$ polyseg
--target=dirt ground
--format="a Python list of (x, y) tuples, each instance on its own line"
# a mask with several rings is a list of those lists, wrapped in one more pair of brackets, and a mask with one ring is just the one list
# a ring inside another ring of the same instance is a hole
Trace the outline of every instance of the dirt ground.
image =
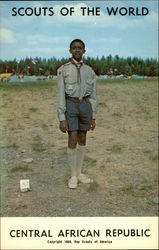
[[(1, 143), (0, 147), (1, 153), (1, 216), (123, 216), (157, 216), (158, 212), (158, 198), (157, 187), (158, 183), (157, 162), (158, 158), (157, 141), (157, 130), (158, 126), (157, 111), (157, 79), (143, 79), (145, 80), (101, 81), (97, 83), (98, 93), (98, 104), (97, 125), (95, 131), (88, 132), (87, 139), (87, 148), (83, 171), (94, 179), (93, 184), (79, 184), (77, 190), (71, 190), (67, 187), (70, 171), (67, 162), (67, 135), (60, 132), (58, 128), (59, 125), (56, 113), (56, 82), (49, 82), (17, 84), (0, 84), (0, 100)], [(20, 190), (20, 179), (30, 179), (31, 191), (23, 193)]]

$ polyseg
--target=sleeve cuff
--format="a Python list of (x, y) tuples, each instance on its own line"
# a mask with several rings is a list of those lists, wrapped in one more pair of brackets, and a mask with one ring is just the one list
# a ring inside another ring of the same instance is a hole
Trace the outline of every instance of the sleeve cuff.
[(92, 117), (92, 119), (96, 119), (96, 113), (93, 112)]
[(67, 119), (66, 118), (64, 114), (61, 114), (59, 117), (59, 121), (63, 121)]

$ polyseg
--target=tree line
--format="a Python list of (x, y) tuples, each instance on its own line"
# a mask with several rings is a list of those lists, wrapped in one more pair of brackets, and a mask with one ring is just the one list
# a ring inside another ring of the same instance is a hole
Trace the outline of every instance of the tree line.
[[(110, 55), (106, 57), (102, 56), (101, 58), (97, 57), (96, 58), (90, 57), (84, 57), (84, 62), (92, 67), (97, 75), (120, 75), (122, 74), (128, 76), (133, 74), (147, 76), (158, 76), (158, 68), (159, 64), (157, 60), (152, 58), (143, 59), (136, 57), (130, 58), (132, 57), (122, 58), (117, 55), (113, 57)], [(57, 68), (68, 61), (70, 59), (66, 58), (57, 59), (53, 57), (49, 59), (37, 57), (35, 58), (28, 57), (17, 61), (16, 59), (12, 60), (0, 60), (0, 73), (8, 73), (30, 75), (56, 75)]]

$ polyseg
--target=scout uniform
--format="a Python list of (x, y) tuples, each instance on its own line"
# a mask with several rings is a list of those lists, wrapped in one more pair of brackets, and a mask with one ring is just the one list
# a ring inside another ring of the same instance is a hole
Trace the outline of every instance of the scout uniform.
[[(57, 108), (57, 112), (59, 121), (63, 121), (66, 120), (68, 125), (68, 131), (87, 131), (90, 129), (91, 121), (96, 118), (97, 105), (96, 86), (96, 76), (94, 72), (91, 67), (83, 63), (83, 61), (77, 62), (75, 59), (71, 58), (69, 62), (63, 65), (58, 69), (57, 74), (57, 87), (58, 93)], [(68, 154), (68, 159), (71, 170), (71, 177), (76, 176), (80, 180), (85, 183), (91, 182), (89, 181), (83, 176), (82, 178), (81, 170), (84, 158), (85, 146), (78, 145), (78, 147), (74, 149), (68, 148), (67, 152)]]

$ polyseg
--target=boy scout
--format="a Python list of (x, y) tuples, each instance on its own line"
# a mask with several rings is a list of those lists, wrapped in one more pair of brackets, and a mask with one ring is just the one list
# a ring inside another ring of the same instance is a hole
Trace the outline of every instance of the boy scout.
[(64, 133), (68, 132), (68, 149), (67, 147), (68, 161), (71, 172), (71, 178), (69, 179), (68, 186), (73, 189), (77, 187), (78, 181), (85, 183), (89, 183), (93, 181), (87, 176), (81, 173), (84, 158), (86, 141), (86, 135), (88, 130), (94, 130), (95, 126), (96, 126), (95, 121), (97, 108), (96, 85), (96, 76), (92, 68), (82, 62), (82, 57), (85, 52), (85, 46), (84, 42), (79, 39), (74, 39), (70, 44), (70, 52), (72, 55), (68, 63), (65, 64), (60, 67), (57, 72), (57, 79), (58, 101), (57, 108), (58, 118), (60, 122), (59, 128)]

